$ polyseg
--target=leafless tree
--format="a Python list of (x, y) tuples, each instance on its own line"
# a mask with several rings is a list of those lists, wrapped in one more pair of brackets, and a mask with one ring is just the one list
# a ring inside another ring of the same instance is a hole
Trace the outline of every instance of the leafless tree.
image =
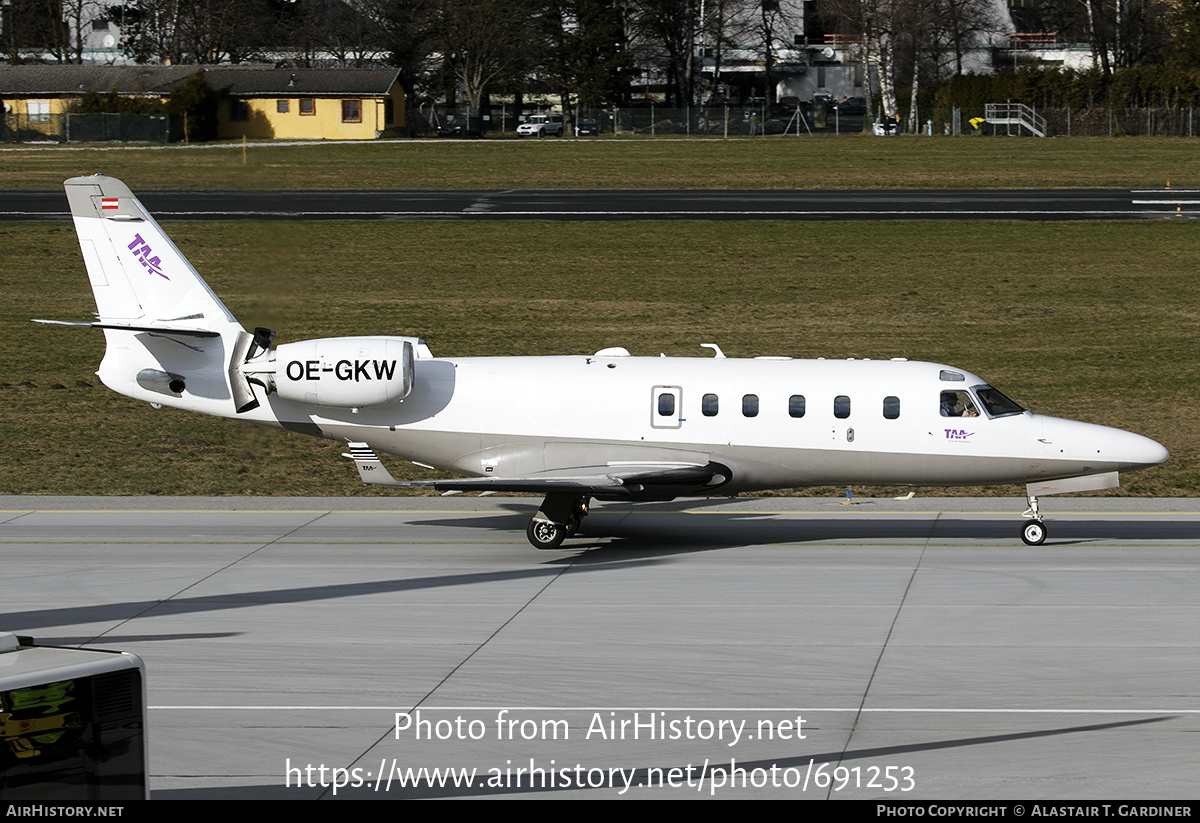
[(695, 74), (695, 48), (699, 15), (699, 0), (631, 0), (629, 7), (630, 23), (636, 40), (640, 42), (644, 62), (649, 63), (660, 57), (665, 64), (669, 105), (682, 106), (694, 100)]
[(464, 90), (473, 116), (481, 111), (485, 93), (490, 86), (519, 76), (530, 64), (532, 51), (538, 47), (533, 38), (536, 29), (534, 0), (444, 0), (437, 26), (437, 43), (448, 70)]
[(138, 62), (160, 62), (209, 64), (225, 62), (242, 62), (260, 53), (265, 45), (271, 41), (277, 18), (268, 0), (132, 0), (113, 10), (114, 19), (122, 26), (124, 51)]
[(747, 8), (750, 0), (703, 0), (700, 9), (699, 35), (702, 48), (711, 51), (714, 66), (713, 71), (712, 86), (707, 93), (714, 97), (720, 78), (725, 50), (745, 40), (749, 24)]

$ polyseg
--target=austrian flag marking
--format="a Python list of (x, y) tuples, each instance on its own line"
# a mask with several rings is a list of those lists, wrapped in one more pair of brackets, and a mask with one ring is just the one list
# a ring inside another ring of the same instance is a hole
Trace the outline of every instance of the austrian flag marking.
[(116, 210), (118, 207), (118, 198), (102, 198), (101, 205), (102, 210)]

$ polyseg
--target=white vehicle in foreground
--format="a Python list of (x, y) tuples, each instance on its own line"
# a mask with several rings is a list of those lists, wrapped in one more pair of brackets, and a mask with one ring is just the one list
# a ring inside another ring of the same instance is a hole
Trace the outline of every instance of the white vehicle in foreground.
[(526, 121), (518, 126), (517, 131), (518, 137), (536, 136), (534, 137), (553, 136), (558, 137), (563, 135), (563, 123), (562, 116), (558, 114), (539, 114), (530, 116)]

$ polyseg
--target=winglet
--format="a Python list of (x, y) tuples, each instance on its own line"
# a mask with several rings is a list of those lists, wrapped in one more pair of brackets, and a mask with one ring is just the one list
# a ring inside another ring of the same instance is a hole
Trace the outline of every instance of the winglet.
[(369, 485), (400, 486), (404, 485), (395, 480), (383, 465), (368, 444), (364, 442), (351, 442), (347, 444), (351, 451), (342, 455), (353, 460), (361, 478), (364, 484)]

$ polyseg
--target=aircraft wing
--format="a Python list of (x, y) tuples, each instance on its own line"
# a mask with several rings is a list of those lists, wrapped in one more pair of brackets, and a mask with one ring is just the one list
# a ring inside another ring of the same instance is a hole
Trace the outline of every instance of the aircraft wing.
[(434, 488), (440, 491), (474, 491), (552, 493), (556, 492), (628, 497), (657, 497), (676, 489), (714, 488), (727, 482), (730, 473), (728, 468), (717, 463), (693, 464), (643, 462), (572, 468), (518, 478), (504, 477), (479, 477), (416, 481), (396, 481), (366, 443), (349, 443), (351, 453), (344, 455), (353, 459), (363, 482), (369, 485)]

